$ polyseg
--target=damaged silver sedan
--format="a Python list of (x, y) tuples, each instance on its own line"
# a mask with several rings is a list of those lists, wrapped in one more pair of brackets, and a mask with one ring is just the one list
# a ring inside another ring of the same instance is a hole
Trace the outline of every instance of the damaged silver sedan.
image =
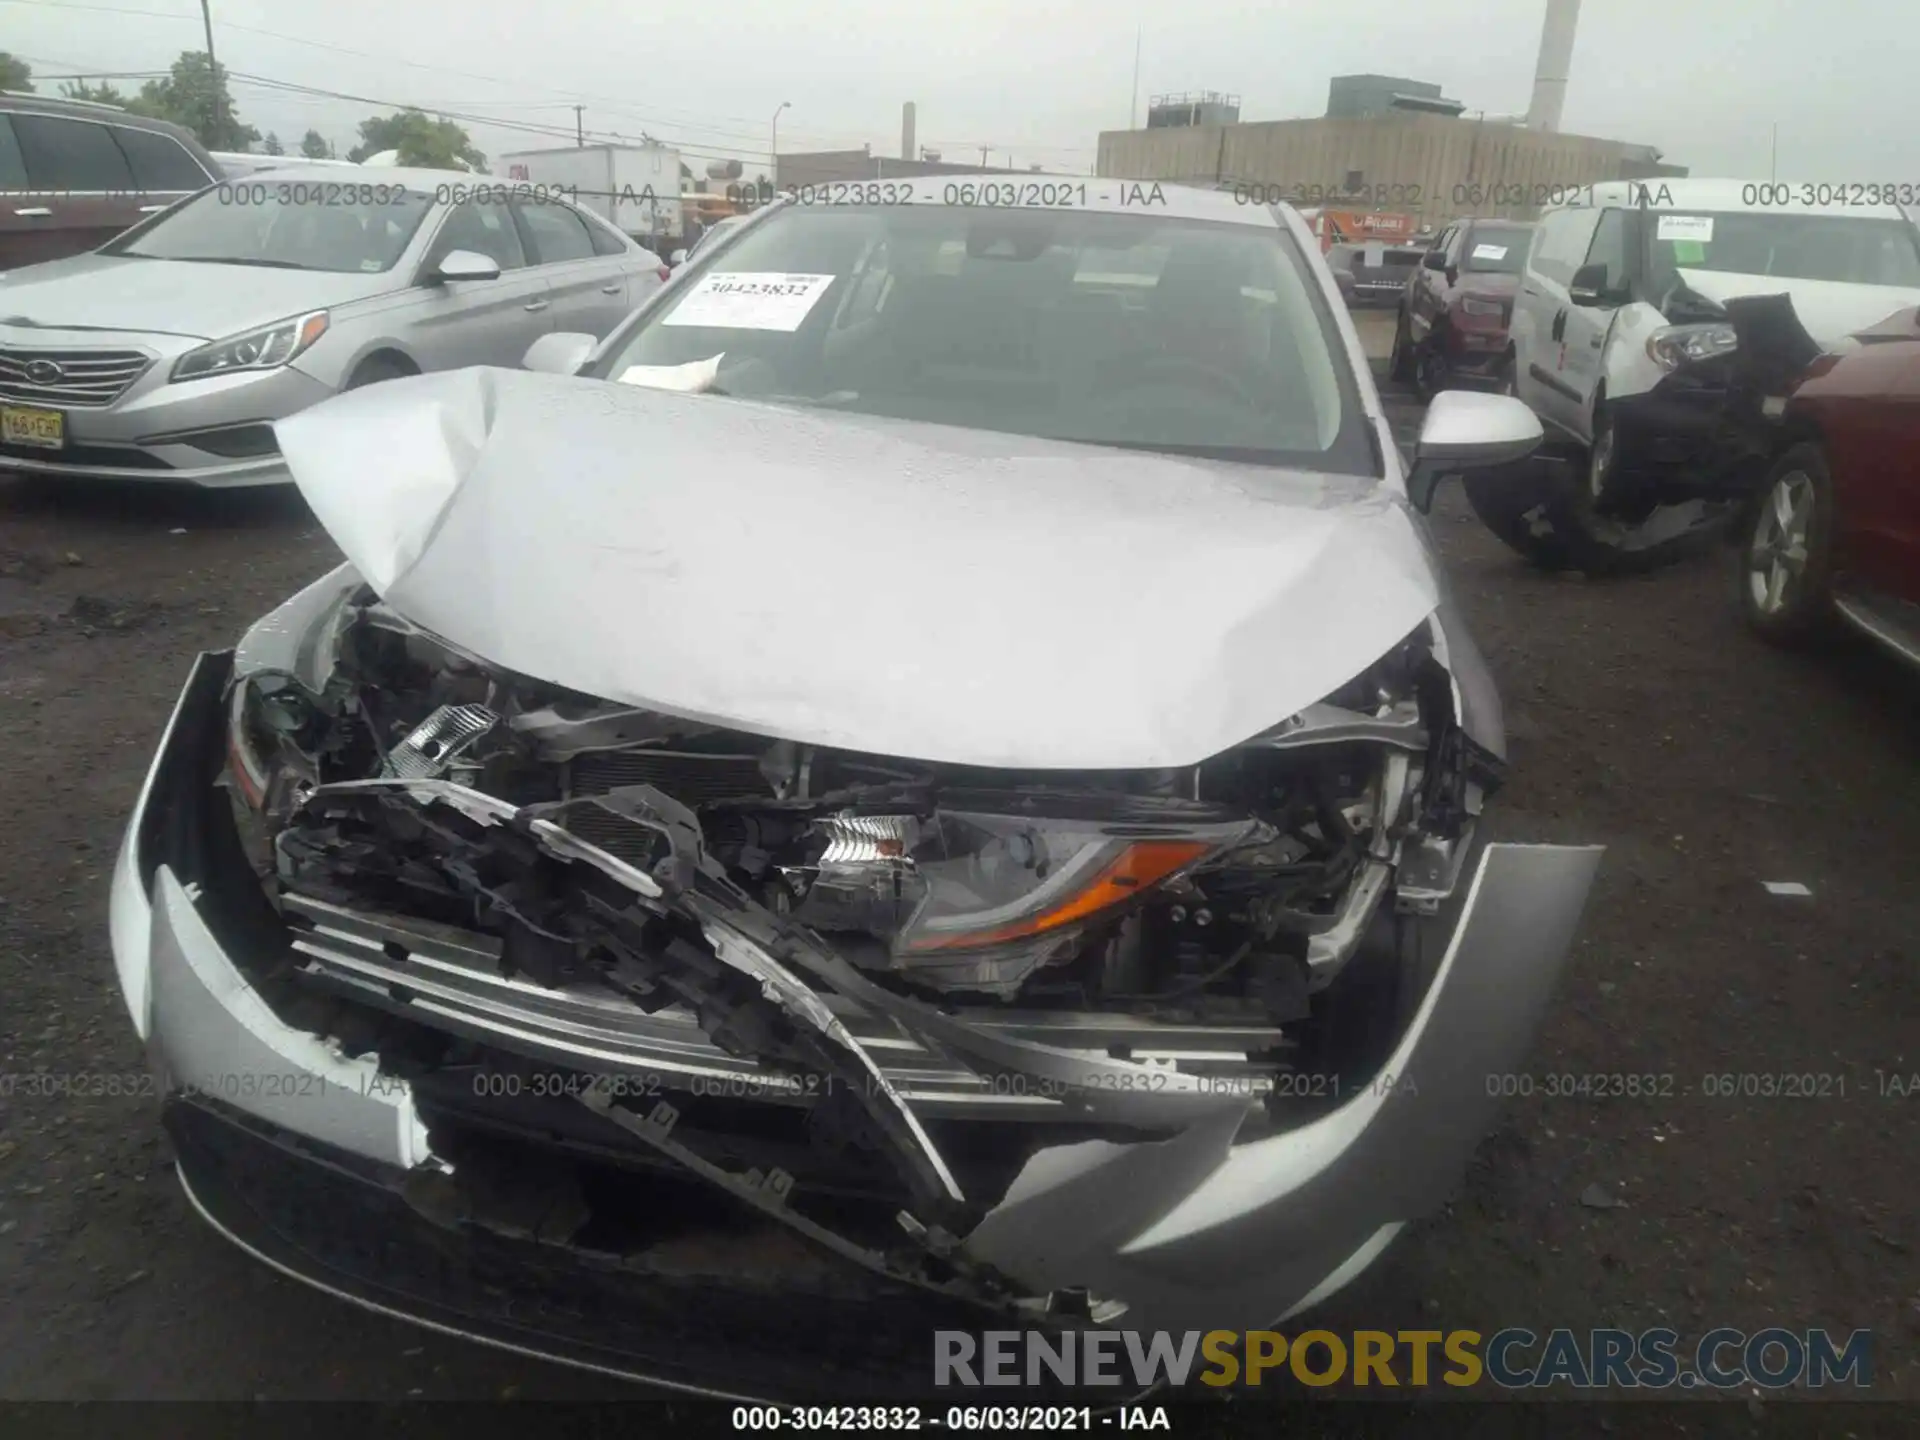
[(292, 472), (348, 561), (194, 668), (142, 793), (114, 879), (111, 929), (123, 992), (160, 1076), (183, 1185), (210, 1223), (270, 1264), (360, 1304), (524, 1352), (721, 1394), (907, 1393), (927, 1384), (936, 1325), (1255, 1329), (1304, 1310), (1347, 1282), (1454, 1185), (1545, 1005), (1586, 899), (1597, 850), (1488, 842), (1480, 814), (1506, 771), (1498, 696), (1441, 583), (1420, 516), (1441, 476), (1517, 465), (1541, 431), (1509, 398), (1443, 394), (1405, 466), (1332, 280), (1298, 216), (1178, 190), (1146, 209), (1099, 180), (994, 205), (942, 179), (829, 205), (778, 204), (691, 265), (602, 345), (552, 335), (529, 361), (577, 374), (466, 370), (354, 391), (277, 427)]

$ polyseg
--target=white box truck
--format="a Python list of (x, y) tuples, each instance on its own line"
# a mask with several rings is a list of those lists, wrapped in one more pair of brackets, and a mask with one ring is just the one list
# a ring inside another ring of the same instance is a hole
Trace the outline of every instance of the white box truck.
[(684, 232), (681, 197), (681, 159), (678, 150), (663, 146), (593, 144), (501, 155), (495, 162), (496, 175), (508, 183), (557, 188), (611, 222), (618, 229), (663, 254), (679, 246)]

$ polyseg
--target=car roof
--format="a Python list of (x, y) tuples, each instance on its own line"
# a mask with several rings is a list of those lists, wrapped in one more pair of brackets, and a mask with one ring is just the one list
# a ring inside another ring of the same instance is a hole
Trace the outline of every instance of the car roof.
[(1663, 210), (1693, 210), (1718, 213), (1770, 213), (1829, 214), (1864, 219), (1904, 218), (1899, 204), (1848, 203), (1866, 198), (1876, 187), (1821, 183), (1771, 182), (1746, 179), (1684, 177), (1609, 182), (1573, 188), (1580, 192), (1571, 203), (1546, 210), (1636, 206), (1644, 193), (1651, 208)]
[(196, 135), (185, 127), (168, 120), (136, 113), (114, 104), (10, 90), (0, 92), (0, 113), (32, 112), (67, 118), (88, 120), (168, 135), (184, 144), (199, 156), (209, 156)]
[[(800, 187), (798, 197), (787, 201), (805, 206), (864, 203), (861, 197), (872, 193), (874, 204), (946, 204), (949, 187), (974, 187), (978, 206), (987, 207), (1067, 209), (1129, 214), (1146, 218), (1172, 218), (1237, 223), (1265, 229), (1279, 228), (1274, 211), (1292, 208), (1236, 200), (1232, 190), (1151, 180), (1037, 172), (1002, 172), (982, 171), (870, 180), (831, 181)], [(1069, 199), (1059, 198), (1061, 186), (1072, 187)]]

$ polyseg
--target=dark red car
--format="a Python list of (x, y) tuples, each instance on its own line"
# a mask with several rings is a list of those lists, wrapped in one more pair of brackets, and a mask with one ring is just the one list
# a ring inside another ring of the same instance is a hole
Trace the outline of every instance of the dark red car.
[(1499, 364), (1505, 353), (1514, 297), (1534, 227), (1524, 222), (1487, 219), (1462, 219), (1444, 229), (1409, 280), (1401, 301), (1390, 367), (1393, 380), (1412, 385), (1427, 397), (1453, 385), (1500, 388)]
[(1761, 489), (1746, 535), (1739, 595), (1748, 620), (1763, 637), (1782, 642), (1809, 639), (1834, 614), (1910, 661), (1920, 665), (1920, 310), (1906, 309), (1856, 336), (1846, 353), (1820, 355), (1786, 398), (1782, 445)]

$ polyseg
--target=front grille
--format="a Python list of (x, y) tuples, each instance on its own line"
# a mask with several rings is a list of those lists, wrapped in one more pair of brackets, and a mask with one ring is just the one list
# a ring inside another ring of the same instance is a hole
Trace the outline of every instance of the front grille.
[[(755, 755), (637, 749), (581, 755), (570, 762), (567, 793), (575, 797), (601, 794), (627, 786), (649, 784), (691, 809), (716, 800), (772, 795)], [(569, 816), (568, 829), (624, 860), (642, 859), (647, 844), (628, 820), (594, 807), (583, 807)]]
[[(66, 408), (94, 408), (112, 405), (153, 361), (149, 355), (133, 350), (31, 349), (0, 347), (0, 398)], [(56, 366), (59, 374), (30, 379), (29, 370), (44, 365)]]

